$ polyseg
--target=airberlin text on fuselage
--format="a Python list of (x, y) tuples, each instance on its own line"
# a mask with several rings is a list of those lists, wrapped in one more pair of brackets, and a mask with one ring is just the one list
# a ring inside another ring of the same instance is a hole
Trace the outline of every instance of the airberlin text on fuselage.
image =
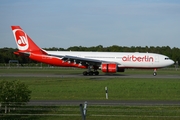
[(146, 56), (139, 56), (129, 55), (127, 56), (123, 56), (122, 59), (123, 61), (127, 61), (138, 62), (153, 62), (154, 60), (154, 58), (149, 56), (144, 55)]

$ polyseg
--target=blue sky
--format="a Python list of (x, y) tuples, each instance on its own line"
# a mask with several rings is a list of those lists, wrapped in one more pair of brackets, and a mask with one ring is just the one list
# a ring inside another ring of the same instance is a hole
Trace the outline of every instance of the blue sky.
[(57, 47), (66, 48), (74, 46), (84, 46), (86, 47), (102, 45), (105, 47), (114, 45), (131, 47), (132, 46), (161, 46), (170, 46), (171, 48), (176, 47), (180, 48), (180, 0), (90, 0), (88, 1), (82, 0), (23, 0), (0, 0), (0, 20), (1, 18), (0, 27), (0, 48), (7, 47), (17, 48), (10, 26), (13, 25), (19, 25), (34, 41), (37, 45), (43, 48)]

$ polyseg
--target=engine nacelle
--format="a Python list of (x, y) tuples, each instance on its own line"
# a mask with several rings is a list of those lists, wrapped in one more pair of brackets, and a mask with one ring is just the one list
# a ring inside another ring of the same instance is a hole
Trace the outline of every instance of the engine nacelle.
[(117, 71), (117, 64), (113, 63), (103, 63), (101, 66), (101, 68), (102, 72), (109, 73), (116, 73)]

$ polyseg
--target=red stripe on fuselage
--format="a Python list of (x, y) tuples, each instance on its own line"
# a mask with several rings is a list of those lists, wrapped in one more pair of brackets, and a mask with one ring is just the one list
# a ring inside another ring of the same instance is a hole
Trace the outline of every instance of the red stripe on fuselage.
[(81, 65), (71, 62), (69, 63), (70, 62), (65, 62), (62, 60), (56, 57), (52, 56), (45, 55), (41, 54), (37, 54), (31, 53), (29, 57), (32, 61), (33, 60), (44, 63), (56, 66), (67, 67), (74, 67), (83, 68), (87, 68), (87, 66)]

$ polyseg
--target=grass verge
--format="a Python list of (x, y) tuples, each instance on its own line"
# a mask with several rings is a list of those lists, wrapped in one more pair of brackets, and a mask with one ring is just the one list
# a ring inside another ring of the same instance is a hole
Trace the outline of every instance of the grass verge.
[(166, 79), (160, 78), (156, 79), (152, 78), (107, 78), (104, 80), (101, 78), (96, 79), (94, 78), (64, 78), (44, 77), (0, 77), (0, 81), (5, 80), (20, 80), (20, 81), (25, 83), (25, 84), (29, 85), (29, 88), (32, 92), (31, 99), (34, 100), (104, 100), (105, 98), (105, 89), (104, 91), (105, 86), (108, 86), (109, 100), (180, 100), (180, 80), (179, 78), (173, 79)]

